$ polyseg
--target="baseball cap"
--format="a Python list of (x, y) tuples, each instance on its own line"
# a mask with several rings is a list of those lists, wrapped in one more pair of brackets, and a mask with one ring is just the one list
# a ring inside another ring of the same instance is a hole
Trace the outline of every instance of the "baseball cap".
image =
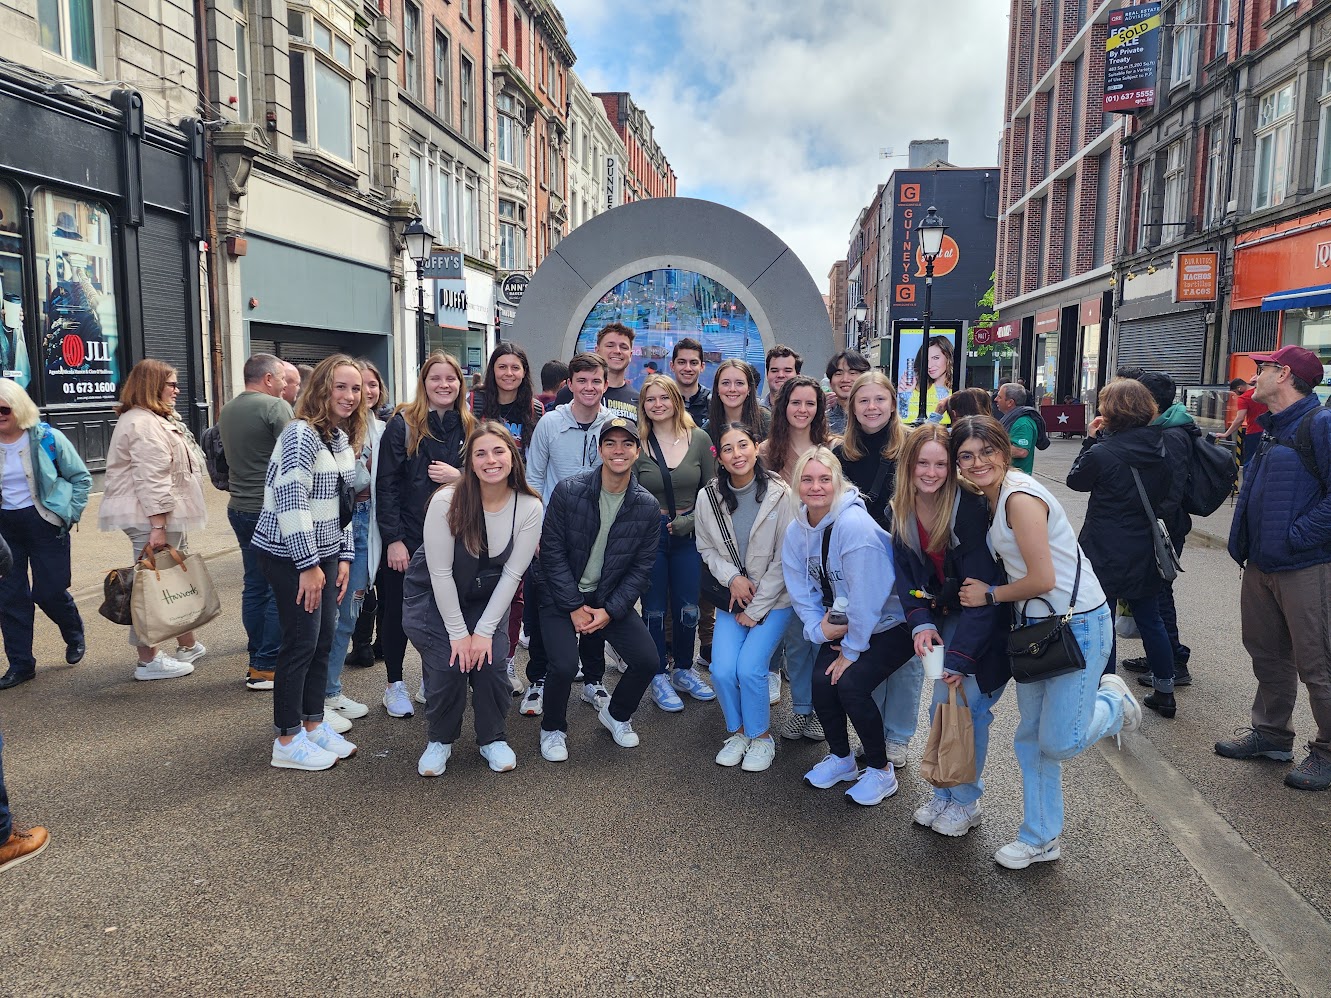
[(1288, 345), (1268, 354), (1249, 354), (1250, 358), (1255, 364), (1272, 363), (1289, 367), (1294, 375), (1303, 381), (1315, 386), (1321, 384), (1324, 379), (1324, 369), (1321, 361), (1316, 354), (1304, 347), (1295, 345)]
[(628, 434), (636, 443), (641, 444), (636, 425), (633, 421), (620, 417), (615, 417), (603, 423), (599, 431), (598, 444), (605, 441), (611, 431), (620, 430)]

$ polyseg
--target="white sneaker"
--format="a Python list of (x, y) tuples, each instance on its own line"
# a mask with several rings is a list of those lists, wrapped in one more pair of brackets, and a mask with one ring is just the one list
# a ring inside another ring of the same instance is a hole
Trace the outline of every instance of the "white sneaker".
[(528, 687), (520, 702), (519, 713), (525, 716), (540, 716), (543, 712), (544, 683), (534, 684)]
[(722, 747), (715, 758), (716, 764), (726, 767), (733, 767), (740, 764), (744, 760), (746, 751), (749, 745), (749, 739), (740, 732), (736, 732), (728, 737), (724, 742)]
[(325, 720), (313, 731), (307, 733), (307, 738), (321, 748), (333, 753), (340, 759), (346, 759), (355, 755), (357, 748), (355, 744), (341, 737)]
[(769, 705), (775, 705), (781, 702), (781, 677), (779, 672), (768, 672), (768, 681)]
[(173, 656), (178, 662), (188, 663), (192, 663), (203, 657), (207, 650), (204, 645), (196, 640), (195, 644), (188, 648), (178, 645)]
[(327, 770), (338, 762), (338, 755), (323, 748), (307, 737), (307, 733), (303, 729), (295, 735), (290, 743), (284, 746), (279, 740), (274, 739), (270, 763), (272, 767), (314, 771)]
[(611, 697), (603, 684), (599, 683), (585, 683), (580, 698), (598, 711), (609, 704)]
[(542, 757), (546, 760), (552, 762), (567, 762), (568, 756), (565, 731), (552, 731), (540, 730), (540, 744)]
[(520, 627), (519, 641), (518, 642), (523, 649), (529, 648), (530, 639), (524, 627)]
[(1139, 703), (1122, 678), (1115, 674), (1102, 675), (1099, 684), (1100, 689), (1111, 689), (1121, 694), (1123, 718), (1121, 732), (1130, 733), (1137, 731), (1140, 727), (1142, 720), (1142, 710)]
[(620, 747), (629, 748), (638, 746), (640, 742), (639, 737), (632, 727), (632, 721), (618, 721), (611, 716), (607, 706), (599, 710), (598, 717), (601, 724), (611, 733), (614, 740)]
[(970, 829), (978, 826), (983, 822), (979, 800), (965, 807), (954, 800), (949, 802), (946, 808), (930, 827), (936, 832), (945, 836), (954, 837), (964, 836)]
[(622, 674), (626, 673), (627, 669), (627, 664), (613, 646), (607, 642), (605, 646), (605, 656), (607, 667), (612, 667)]
[(899, 786), (891, 762), (885, 769), (867, 767), (854, 785), (844, 793), (853, 801), (863, 806), (874, 806), (897, 793)]
[(419, 688), (414, 698), (416, 703), (425, 705), (427, 702), (424, 679), (422, 678)]
[(513, 770), (516, 766), (517, 762), (515, 753), (506, 741), (500, 740), (479, 747), (479, 752), (486, 760), (491, 770), (495, 772), (505, 772)]
[(820, 789), (830, 789), (840, 782), (855, 782), (860, 776), (855, 757), (853, 752), (846, 757), (839, 757), (830, 753), (809, 771), (804, 775), (804, 780), (814, 787)]
[(182, 677), (189, 675), (194, 671), (194, 664), (179, 661), (165, 655), (162, 651), (158, 650), (152, 660), (146, 663), (138, 662), (134, 674), (135, 679), (141, 681), (149, 681)]
[(772, 765), (776, 752), (776, 743), (770, 734), (763, 737), (752, 739), (744, 756), (742, 770), (746, 772), (761, 772), (766, 770)]
[(352, 721), (336, 711), (325, 708), (324, 721), (337, 734), (344, 734), (352, 729), (353, 725)]
[(409, 717), (414, 715), (414, 708), (410, 697), (403, 681), (387, 684), (382, 700), (384, 706), (391, 717)]
[(1035, 863), (1055, 861), (1061, 857), (1061, 850), (1057, 837), (1043, 847), (1033, 846), (1019, 840), (1009, 843), (998, 850), (994, 856), (995, 861), (1005, 868), (1016, 870), (1023, 869)]
[(932, 827), (934, 822), (950, 804), (952, 798), (944, 798), (936, 795), (930, 797), (926, 802), (916, 809), (913, 815), (914, 822), (925, 827)]
[(521, 695), (524, 691), (524, 687), (520, 679), (516, 676), (515, 667), (515, 659), (511, 656), (505, 660), (506, 677), (512, 689), (512, 695), (516, 697)]
[(899, 768), (906, 766), (908, 759), (908, 753), (909, 747), (908, 743), (897, 742), (888, 740), (886, 744), (886, 755), (888, 760), (894, 767)]
[(355, 720), (365, 717), (369, 711), (368, 706), (353, 700), (341, 693), (335, 697), (325, 697), (325, 712), (335, 712), (348, 720)]
[(436, 742), (429, 742), (418, 762), (418, 774), (423, 777), (435, 777), (443, 775), (452, 750), (452, 745)]

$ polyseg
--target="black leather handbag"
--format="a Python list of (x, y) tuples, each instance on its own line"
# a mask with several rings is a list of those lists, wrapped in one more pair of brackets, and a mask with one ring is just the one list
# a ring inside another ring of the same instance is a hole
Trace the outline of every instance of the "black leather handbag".
[(1063, 616), (1054, 615), (1052, 605), (1042, 597), (1035, 597), (1050, 609), (1050, 616), (1031, 623), (1016, 626), (1010, 631), (1007, 642), (1007, 650), (1013, 679), (1020, 683), (1032, 683), (1083, 670), (1086, 666), (1084, 655), (1069, 626), (1073, 616), (1081, 575), (1081, 555), (1078, 549), (1077, 570), (1068, 610)]

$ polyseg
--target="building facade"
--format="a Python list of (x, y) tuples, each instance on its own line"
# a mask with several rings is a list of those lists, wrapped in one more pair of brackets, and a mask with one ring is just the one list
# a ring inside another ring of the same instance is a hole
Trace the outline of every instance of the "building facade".
[(575, 72), (568, 75), (570, 98), (570, 134), (568, 172), (569, 194), (569, 230), (624, 202), (623, 166), (627, 159), (627, 151), (622, 140), (612, 126), (601, 101), (587, 89)]
[(625, 202), (655, 197), (674, 197), (677, 193), (677, 178), (665, 154), (656, 139), (654, 129), (645, 111), (638, 107), (627, 92), (607, 92), (595, 94), (603, 102), (609, 121), (626, 148), (626, 159), (622, 169), (623, 198)]
[(835, 261), (828, 275), (828, 303), (829, 317), (834, 335), (841, 343), (851, 345), (858, 350), (857, 337), (847, 335), (849, 324), (855, 323), (854, 312), (855, 302), (848, 302), (847, 263), (845, 259)]

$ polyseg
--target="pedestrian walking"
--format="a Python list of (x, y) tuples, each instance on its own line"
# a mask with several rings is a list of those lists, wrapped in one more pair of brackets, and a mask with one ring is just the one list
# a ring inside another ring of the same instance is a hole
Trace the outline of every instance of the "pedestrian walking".
[(0, 473), (0, 542), (4, 559), (10, 563), (0, 579), (0, 624), (8, 666), (0, 681), (0, 690), (34, 679), (36, 668), (33, 646), (36, 606), (59, 627), (65, 646), (65, 661), (71, 665), (79, 664), (86, 652), (84, 624), (69, 590), (72, 578), (70, 528), (80, 520), (89, 498), (92, 476), (65, 434), (41, 421), (38, 409), (20, 385), (8, 378), (0, 379), (0, 448), (5, 462)]
[(526, 481), (517, 443), (501, 422), (481, 419), (470, 435), (460, 482), (437, 490), (426, 512), (423, 544), (407, 574), (404, 603), (404, 627), (421, 655), (427, 693), (427, 745), (418, 762), (418, 773), (426, 777), (443, 775), (460, 732), (470, 686), (479, 752), (494, 772), (511, 771), (518, 763), (506, 735), (505, 719), (513, 696), (503, 664), (509, 655), (507, 618), (512, 611), (512, 599), (538, 547), (543, 505)]
[(836, 354), (828, 361), (825, 372), (832, 395), (826, 406), (826, 415), (830, 434), (840, 437), (845, 434), (849, 416), (851, 391), (861, 375), (871, 370), (869, 362), (856, 351), (847, 350)]
[[(206, 472), (203, 453), (175, 409), (179, 388), (177, 371), (161, 361), (146, 358), (135, 365), (126, 377), (117, 411), (118, 417), (107, 452), (103, 498), (99, 510), (100, 530), (123, 530), (128, 537), (135, 563), (146, 549), (155, 551), (170, 547), (186, 555), (190, 531), (206, 527), (206, 507), (201, 486)], [(132, 624), (127, 638), (139, 656), (133, 678), (143, 681), (176, 678), (191, 674), (206, 649), (192, 631), (177, 636), (171, 654), (141, 642)]]
[(719, 427), (738, 421), (752, 428), (759, 442), (766, 438), (770, 426), (771, 412), (758, 401), (757, 372), (743, 359), (731, 358), (721, 362), (714, 375), (708, 425), (709, 433), (715, 446)]
[(1032, 406), (1029, 392), (1019, 384), (1007, 383), (999, 387), (995, 400), (1001, 423), (1009, 434), (1012, 467), (1028, 475), (1032, 475), (1036, 451), (1040, 446), (1048, 447), (1048, 439), (1042, 416), (1037, 409)]
[(1081, 669), (1052, 678), (1016, 684), (1020, 718), (1013, 746), (1023, 779), (1024, 820), (1015, 840), (997, 850), (994, 861), (1011, 870), (1060, 859), (1064, 809), (1062, 783), (1062, 765), (1102, 737), (1139, 728), (1142, 710), (1121, 677), (1104, 674), (1112, 645), (1112, 616), (1089, 559), (1084, 556), (1063, 509), (1050, 492), (1034, 478), (1011, 468), (1008, 433), (997, 420), (979, 416), (963, 418), (950, 432), (949, 455), (962, 477), (982, 492), (994, 516), (988, 532), (988, 547), (1001, 560), (1008, 582), (997, 586), (972, 577), (964, 580), (960, 598), (963, 607), (1015, 604), (1020, 621), (1032, 622), (1056, 615), (1065, 617), (1085, 661)]
[(346, 595), (355, 553), (351, 508), (358, 454), (365, 438), (367, 417), (360, 369), (352, 358), (338, 354), (324, 359), (314, 370), (298, 400), (295, 418), (283, 431), (271, 458), (265, 484), (264, 506), (252, 540), (277, 603), (283, 635), (274, 684), (272, 767), (314, 771), (331, 768), (338, 760), (352, 757), (358, 748), (326, 723), (325, 697), (329, 653), (337, 623), (339, 605)]

